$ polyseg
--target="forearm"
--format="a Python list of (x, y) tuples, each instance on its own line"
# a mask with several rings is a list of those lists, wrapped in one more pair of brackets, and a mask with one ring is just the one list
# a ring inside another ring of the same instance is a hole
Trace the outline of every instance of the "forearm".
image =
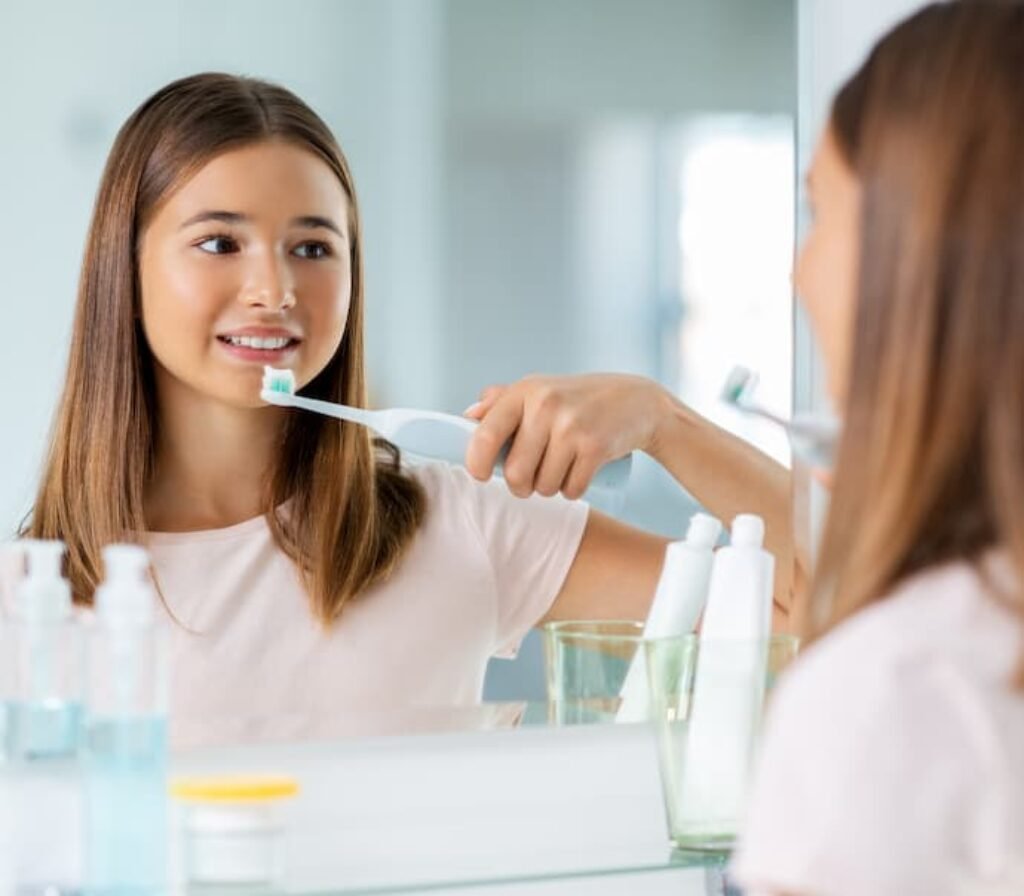
[(777, 629), (792, 603), (794, 576), (792, 481), (790, 471), (748, 443), (710, 422), (662, 390), (662, 407), (657, 427), (647, 451), (657, 461), (704, 507), (727, 525), (740, 513), (756, 513), (765, 520), (766, 548), (776, 557), (775, 598), (778, 610), (776, 624)]

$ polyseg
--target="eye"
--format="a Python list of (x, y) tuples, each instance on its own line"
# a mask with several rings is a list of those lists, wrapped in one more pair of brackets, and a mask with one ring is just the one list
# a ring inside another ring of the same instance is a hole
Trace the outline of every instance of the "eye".
[(200, 250), (209, 254), (230, 254), (238, 251), (238, 245), (236, 241), (229, 236), (221, 235), (211, 235), (195, 245)]
[(293, 250), (294, 254), (301, 258), (312, 259), (319, 259), (332, 255), (332, 249), (327, 243), (319, 241), (307, 241), (299, 245)]

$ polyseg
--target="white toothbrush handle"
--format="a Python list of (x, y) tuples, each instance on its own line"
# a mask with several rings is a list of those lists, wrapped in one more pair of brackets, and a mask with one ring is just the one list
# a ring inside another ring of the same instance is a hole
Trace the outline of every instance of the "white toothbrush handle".
[(285, 407), (293, 407), (302, 409), (376, 429), (379, 423), (375, 418), (375, 412), (345, 406), (326, 401), (280, 392), (262, 391), (261, 398), (269, 403)]
[[(375, 412), (338, 405), (334, 403), (295, 395), (264, 390), (261, 394), (262, 400), (281, 406), (298, 408), (367, 426), (379, 432), (384, 422), (382, 418), (390, 412)], [(595, 474), (590, 487), (610, 491), (622, 490), (630, 479), (632, 464), (632, 453), (602, 466)], [(475, 428), (476, 424), (464, 418), (452, 418)], [(499, 463), (502, 463), (507, 452), (507, 445), (501, 452)], [(464, 458), (443, 458), (447, 460), (462, 463)]]
[[(630, 479), (632, 464), (632, 452), (600, 467), (594, 475), (587, 489), (598, 489), (604, 491), (619, 491), (624, 489)], [(498, 454), (497, 469), (503, 468), (510, 444), (506, 443)]]

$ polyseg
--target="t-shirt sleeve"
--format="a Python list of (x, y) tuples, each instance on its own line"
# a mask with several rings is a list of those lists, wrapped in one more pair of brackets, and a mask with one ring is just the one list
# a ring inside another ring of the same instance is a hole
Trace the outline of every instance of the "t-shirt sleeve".
[(524, 499), (515, 497), (500, 478), (481, 484), (460, 468), (449, 468), (448, 473), (459, 492), (472, 526), (477, 532), (493, 572), (496, 598), (496, 629), (493, 656), (514, 658), (524, 636), (547, 612), (560, 591), (577, 553), (588, 519), (588, 506), (582, 502), (569, 501), (559, 496), (548, 498), (537, 495)]
[(946, 687), (932, 678), (910, 672), (903, 678), (881, 680), (870, 673), (871, 656), (861, 653), (859, 660), (864, 682), (825, 657), (797, 663), (778, 688), (769, 711), (756, 777), (742, 836), (733, 861), (732, 874), (749, 896), (785, 893), (819, 896), (879, 896), (947, 892), (951, 877), (970, 866), (972, 833), (984, 829), (977, 797), (982, 789), (976, 756), (964, 734), (951, 729), (951, 710)]

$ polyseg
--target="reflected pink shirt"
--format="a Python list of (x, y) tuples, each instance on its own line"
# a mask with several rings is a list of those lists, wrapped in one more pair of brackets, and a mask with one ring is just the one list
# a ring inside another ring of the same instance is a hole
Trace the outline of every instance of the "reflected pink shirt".
[(427, 517), (393, 576), (348, 603), (337, 623), (326, 629), (315, 620), (295, 565), (276, 547), (264, 518), (256, 518), (224, 529), (183, 533), (149, 533), (146, 541), (166, 603), (172, 675), (171, 726), (181, 729), (204, 719), (357, 713), (387, 706), (453, 706), (480, 702), (486, 665), (491, 656), (513, 657), (523, 636), (547, 613), (574, 560), (587, 520), (587, 505), (554, 498), (515, 499), (500, 480), (479, 484), (462, 469), (430, 464), (410, 469), (427, 491)]

